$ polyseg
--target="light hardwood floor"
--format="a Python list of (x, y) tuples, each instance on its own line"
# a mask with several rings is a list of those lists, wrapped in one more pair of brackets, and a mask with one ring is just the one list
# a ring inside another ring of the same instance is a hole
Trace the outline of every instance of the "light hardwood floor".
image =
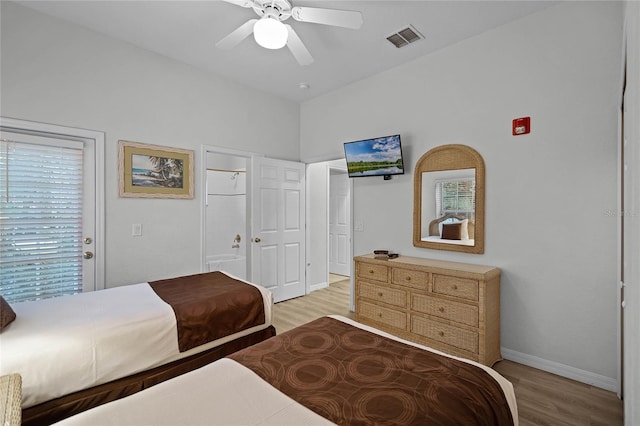
[[(597, 426), (614, 426), (623, 425), (623, 404), (614, 393), (506, 360), (495, 363), (494, 368), (513, 384), (518, 404), (520, 426)], [(333, 276), (329, 287), (315, 291), (306, 296), (274, 304), (273, 321), (278, 335), (297, 326), (325, 315), (336, 314), (353, 318), (353, 313), (349, 311), (349, 280), (340, 280), (340, 277)]]
[(275, 304), (273, 308), (273, 321), (277, 334), (284, 332), (297, 326), (321, 317), (332, 314), (344, 316), (353, 319), (354, 315), (349, 309), (350, 286), (349, 279), (343, 280), (337, 280), (336, 276), (332, 276), (329, 287), (312, 292), (305, 296), (289, 300)]

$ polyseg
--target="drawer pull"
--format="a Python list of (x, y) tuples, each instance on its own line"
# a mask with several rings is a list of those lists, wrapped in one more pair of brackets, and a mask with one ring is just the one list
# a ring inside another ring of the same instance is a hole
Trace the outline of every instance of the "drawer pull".
[(452, 288), (453, 290), (457, 290), (458, 289), (457, 285), (453, 285)]
[(405, 279), (407, 280), (405, 281), (411, 281), (411, 277), (409, 276), (408, 275)]
[(439, 336), (443, 337), (444, 336), (444, 332), (442, 331), (440, 331), (438, 332)]
[(381, 292), (379, 292), (378, 295), (379, 297), (383, 297), (383, 293)]
[(369, 273), (372, 274), (374, 273), (374, 270), (369, 270)]
[(382, 313), (378, 313), (378, 317), (382, 318), (380, 317), (382, 317)]
[(439, 309), (438, 307), (438, 311), (442, 313), (445, 311), (444, 307), (440, 307)]

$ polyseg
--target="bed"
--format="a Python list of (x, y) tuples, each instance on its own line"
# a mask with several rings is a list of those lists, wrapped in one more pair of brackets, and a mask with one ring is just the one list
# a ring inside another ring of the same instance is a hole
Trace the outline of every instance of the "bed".
[(63, 421), (60, 425), (173, 425), (177, 424), (204, 425), (258, 425), (391, 424), (478, 425), (497, 426), (518, 424), (517, 407), (512, 385), (495, 370), (472, 361), (454, 357), (398, 338), (340, 316), (332, 316), (318, 319), (231, 355), (225, 358), (136, 394), (90, 410)]
[(17, 318), (0, 332), (0, 375), (18, 373), (22, 376), (22, 424), (49, 424), (97, 405), (126, 396), (211, 362), (226, 355), (276, 335), (272, 322), (272, 295), (267, 289), (217, 271), (73, 295), (10, 305)]
[(475, 242), (474, 238), (475, 230), (475, 222), (460, 215), (450, 213), (431, 221), (428, 227), (429, 235), (421, 237), (421, 241), (436, 242), (459, 245), (474, 246)]

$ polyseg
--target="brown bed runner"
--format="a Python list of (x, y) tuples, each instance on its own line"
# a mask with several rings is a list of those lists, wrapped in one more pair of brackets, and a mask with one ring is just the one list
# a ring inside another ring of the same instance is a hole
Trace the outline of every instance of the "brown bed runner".
[(156, 281), (149, 283), (158, 296), (173, 308), (177, 322), (179, 350), (183, 352), (195, 347), (249, 328), (260, 325), (265, 324), (265, 310), (261, 292), (254, 286), (230, 277), (222, 272), (212, 272)]
[(400, 425), (513, 425), (512, 415), (505, 397), (498, 383), (485, 371), (475, 366), (391, 340), (326, 316), (233, 354), (228, 357), (246, 366), (283, 393), (327, 419), (339, 425), (395, 424)]

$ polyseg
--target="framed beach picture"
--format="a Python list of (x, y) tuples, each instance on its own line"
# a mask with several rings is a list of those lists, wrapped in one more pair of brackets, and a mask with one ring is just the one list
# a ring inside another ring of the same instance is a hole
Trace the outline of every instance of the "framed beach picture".
[(193, 151), (182, 149), (138, 143), (119, 140), (119, 197), (154, 198), (173, 198), (192, 199), (194, 194), (193, 157)]

